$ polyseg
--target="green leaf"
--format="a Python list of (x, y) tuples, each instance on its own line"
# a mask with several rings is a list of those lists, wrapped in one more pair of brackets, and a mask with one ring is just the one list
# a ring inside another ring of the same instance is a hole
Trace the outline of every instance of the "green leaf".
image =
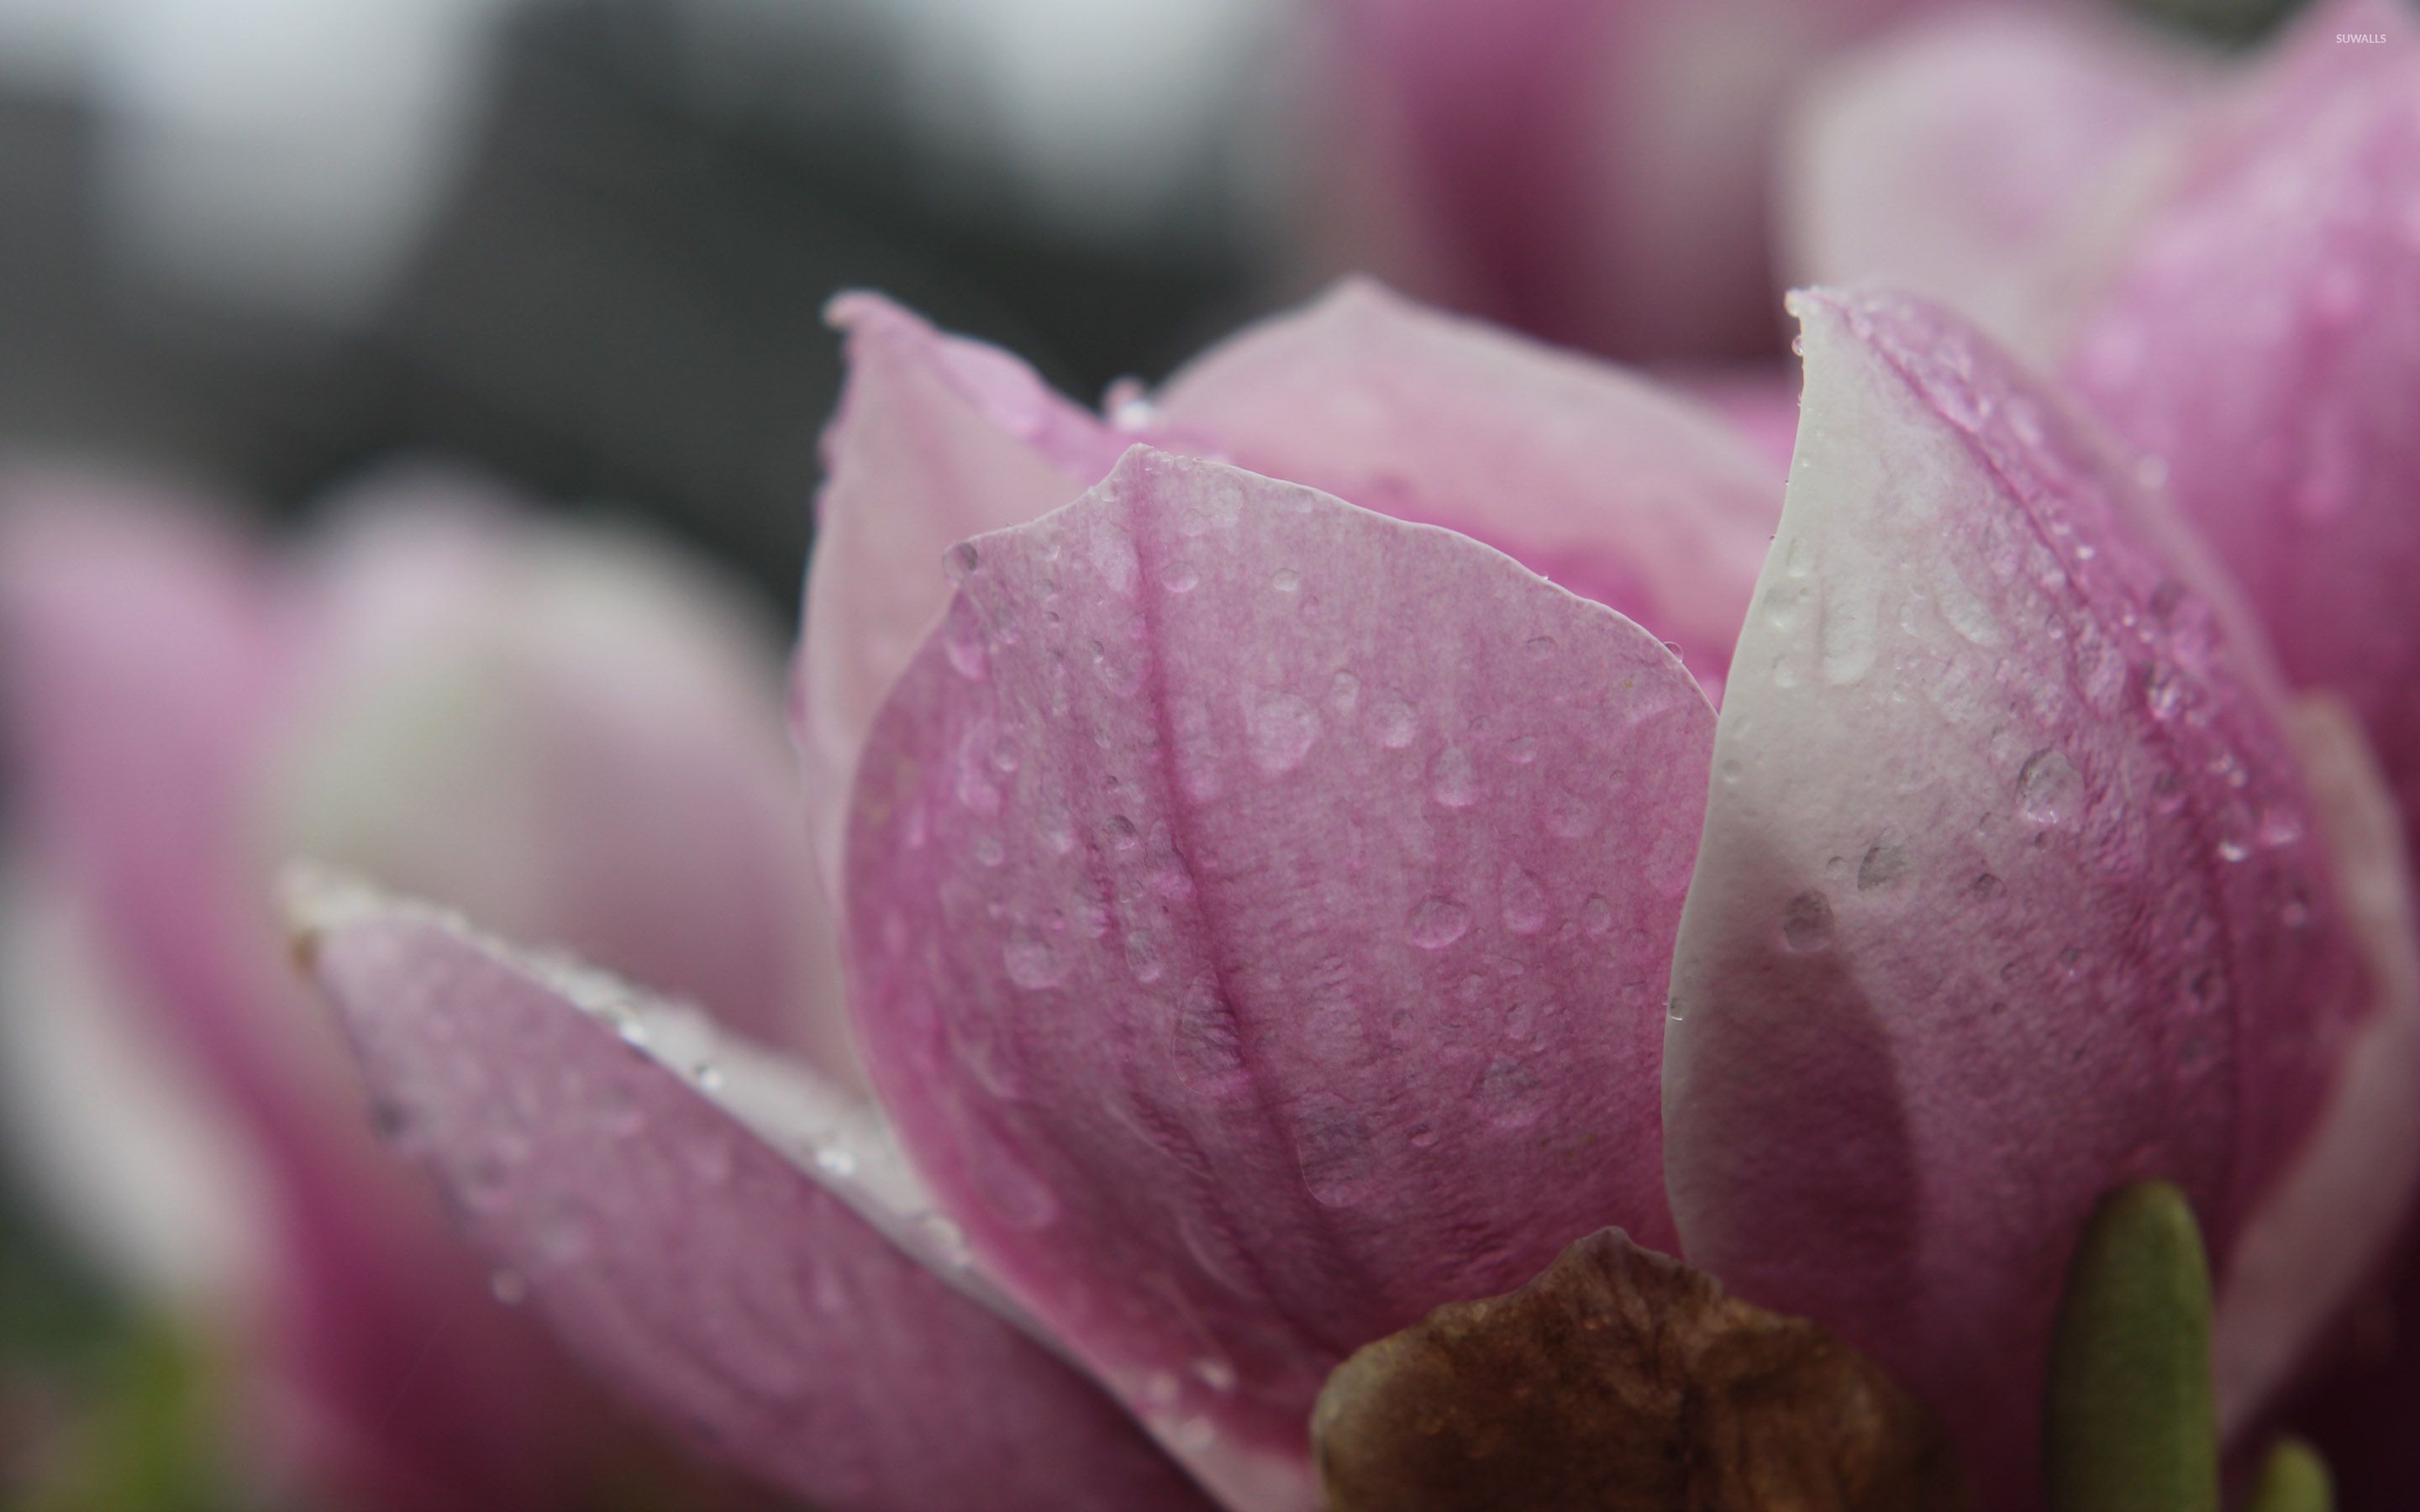
[(2332, 1481), (2324, 1461), (2308, 1444), (2291, 1438), (2279, 1441), (2272, 1449), (2245, 1508), (2245, 1512), (2332, 1512), (2334, 1502)]
[(2143, 1182), (2105, 1196), (2075, 1250), (2055, 1328), (2044, 1410), (2044, 1470), (2050, 1512), (2214, 1512), (2219, 1504), (2216, 1432), (2209, 1361), (2211, 1290), (2203, 1247), (2189, 1204), (2180, 1191), (2165, 1182)]

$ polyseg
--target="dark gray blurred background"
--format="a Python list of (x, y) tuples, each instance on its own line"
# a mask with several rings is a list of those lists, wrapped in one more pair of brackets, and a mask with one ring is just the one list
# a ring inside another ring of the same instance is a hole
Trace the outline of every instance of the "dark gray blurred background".
[(1056, 383), (1087, 397), (1122, 374), (1156, 375), (1237, 316), (1267, 281), (1288, 0), (0, 0), (0, 449), (140, 465), (281, 512), (399, 448), (474, 461), (544, 499), (648, 516), (794, 603), (821, 424), (834, 399), (838, 353), (818, 312), (836, 288), (869, 285), (1031, 356)]

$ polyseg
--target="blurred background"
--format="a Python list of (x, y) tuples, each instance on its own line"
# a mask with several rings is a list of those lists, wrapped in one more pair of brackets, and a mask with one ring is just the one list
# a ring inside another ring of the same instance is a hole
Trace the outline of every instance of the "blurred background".
[[(1294, 0), (0, 0), (0, 465), (81, 463), (157, 478), (283, 527), (349, 479), (401, 455), (465, 463), (558, 510), (641, 521), (721, 563), (785, 623), (796, 613), (822, 425), (839, 387), (838, 347), (819, 312), (835, 290), (866, 285), (1024, 355), (1063, 390), (1090, 401), (1121, 376), (1159, 377), (1190, 351), (1349, 266), (1373, 264), (1420, 292), (1623, 356), (1705, 365), (1778, 352), (1776, 303), (1715, 327), (1587, 316), (1525, 285), (1451, 276), (1454, 258), (1390, 220), (1404, 204), (1370, 188), (1367, 47), (1384, 50), (1395, 16), (1455, 8), (1448, 0), (1326, 6)], [(102, 1285), (0, 1172), (0, 1501), (40, 1480), (25, 1506), (213, 1506), (207, 1378), (182, 1341)], [(1520, 59), (1488, 54), (1489, 20), (1540, 5), (1470, 6), (1480, 40), (1434, 81), (1434, 117), (1459, 131), (1517, 131)], [(2255, 37), (2286, 8), (2273, 0), (2137, 0), (2157, 21), (2230, 43)], [(1697, 134), (1693, 117), (1768, 119), (1774, 76), (1750, 69), (1666, 123), (1677, 142)], [(1702, 8), (1719, 28), (1770, 25), (1770, 5)]]

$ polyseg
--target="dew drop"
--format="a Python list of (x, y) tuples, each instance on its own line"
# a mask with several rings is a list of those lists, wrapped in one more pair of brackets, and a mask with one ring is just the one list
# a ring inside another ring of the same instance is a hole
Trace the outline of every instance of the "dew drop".
[(1277, 571), (1271, 579), (1271, 586), (1274, 591), (1283, 594), (1297, 593), (1301, 585), (1300, 574), (1294, 568), (1283, 568)]
[(1613, 907), (1603, 895), (1591, 894), (1583, 904), (1580, 918), (1583, 929), (1591, 936), (1603, 936), (1610, 931), (1614, 921)]
[(939, 1212), (927, 1211), (915, 1220), (916, 1228), (933, 1260), (946, 1269), (962, 1270), (970, 1263), (970, 1254), (964, 1233), (954, 1222)]
[(1503, 921), (1507, 930), (1517, 935), (1535, 934), (1546, 925), (1549, 912), (1547, 901), (1543, 887), (1535, 876), (1515, 863), (1508, 863), (1502, 876), (1500, 893)]
[(1128, 967), (1138, 981), (1147, 984), (1159, 980), (1164, 974), (1164, 966), (1155, 936), (1147, 931), (1137, 930), (1127, 933), (1125, 941), (1125, 952)]
[(1135, 591), (1140, 572), (1139, 559), (1133, 540), (1122, 528), (1103, 522), (1096, 524), (1091, 539), (1089, 554), (1094, 567), (1112, 592), (1123, 597), (1130, 597)]
[(1544, 812), (1544, 824), (1551, 833), (1564, 840), (1580, 840), (1591, 834), (1597, 826), (1598, 819), (1594, 810), (1579, 795), (1566, 789), (1559, 789), (1548, 796)]
[(970, 542), (962, 542), (954, 546), (945, 553), (943, 564), (944, 575), (952, 584), (961, 584), (977, 570), (980, 559), (977, 549)]
[(1469, 911), (1462, 904), (1450, 897), (1433, 896), (1417, 904), (1407, 918), (1405, 933), (1408, 942), (1419, 948), (1434, 950), (1444, 949), (1461, 938), (1469, 927)]
[(1006, 971), (1012, 981), (1023, 988), (1036, 990), (1053, 986), (1065, 978), (1067, 964), (1047, 941), (1027, 934), (1018, 934), (1012, 937), (1003, 948), (1003, 959)]
[(2018, 778), (2017, 794), (2020, 810), (2029, 819), (2044, 825), (2059, 825), (2074, 819), (2082, 804), (2081, 781), (2075, 768), (2062, 751), (2047, 748), (2036, 751), (2024, 762)]
[(2276, 804), (2263, 808), (2256, 838), (2263, 848), (2277, 848), (2296, 843), (2304, 838), (2305, 832), (2301, 814), (2289, 805)]
[(1416, 712), (1411, 704), (1399, 694), (1388, 690), (1378, 695), (1372, 711), (1372, 729), (1373, 736), (1381, 747), (1392, 749), (1405, 748), (1412, 743), (1416, 726)]
[(1987, 872), (1978, 875), (1970, 887), (1970, 894), (1978, 901), (1988, 902), (2000, 896), (2005, 889), (2003, 880), (1994, 874)]
[(1169, 564), (1160, 574), (1161, 585), (1173, 594), (1188, 593), (1198, 586), (1200, 579), (1197, 569), (1189, 562), (1178, 561)]
[(1829, 903), (1822, 893), (1808, 890), (1794, 897), (1784, 909), (1781, 927), (1784, 944), (1792, 951), (1804, 954), (1823, 952), (1831, 949), (1834, 935), (1834, 917)]
[(1440, 749), (1430, 764), (1429, 775), (1431, 794), (1436, 802), (1448, 808), (1467, 808), (1478, 800), (1478, 785), (1476, 772), (1469, 752), (1459, 745), (1449, 745)]
[(847, 1180), (855, 1176), (858, 1167), (855, 1156), (848, 1149), (836, 1146), (827, 1146), (816, 1150), (814, 1157), (814, 1168), (823, 1175), (835, 1180)]
[(1862, 893), (1887, 887), (1905, 873), (1911, 862), (1905, 845), (1878, 841), (1868, 849), (1861, 861), (1856, 877), (1856, 889)]
[(1331, 681), (1328, 700), (1331, 710), (1340, 717), (1350, 717), (1355, 712), (1359, 702), (1360, 680), (1350, 671), (1339, 671)]
[(966, 1148), (968, 1177), (985, 1205), (1012, 1227), (1030, 1231), (1046, 1227), (1059, 1215), (1060, 1204), (1046, 1181), (1002, 1139), (978, 1134), (967, 1139)]
[(1253, 763), (1265, 773), (1276, 775), (1290, 771), (1300, 764), (1321, 733), (1318, 712), (1308, 701), (1287, 691), (1259, 694), (1251, 702), (1248, 744)]

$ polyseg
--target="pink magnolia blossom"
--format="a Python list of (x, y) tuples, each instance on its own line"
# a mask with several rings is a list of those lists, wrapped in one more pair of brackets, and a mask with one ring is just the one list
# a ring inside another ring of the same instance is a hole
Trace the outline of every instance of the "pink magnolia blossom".
[[(812, 879), (782, 840), (796, 814), (763, 642), (705, 586), (628, 546), (535, 530), (439, 485), (387, 486), (293, 555), (271, 558), (184, 507), (87, 479), (17, 480), (0, 512), (0, 599), (16, 852), (9, 1040), (26, 1079), (75, 1077), (43, 1088), (49, 1126), (17, 1130), (37, 1149), (56, 1146), (63, 1199), (150, 1252), (128, 1257), (141, 1273), (194, 1269), (203, 1234), (139, 1222), (160, 1194), (248, 1242), (197, 1278), (187, 1304), (240, 1315), (267, 1388), (249, 1409), (276, 1450), (264, 1473), (341, 1504), (380, 1508), (576, 1506), (632, 1463), (610, 1415), (530, 1322), (495, 1305), (489, 1273), (453, 1240), (429, 1196), (374, 1143), (346, 1057), (291, 965), (269, 887), (279, 856), (302, 848), (460, 898), (530, 938), (577, 949), (715, 1004), (732, 1022), (846, 1066), (836, 1031), (803, 1016), (816, 968), (799, 921)], [(208, 1163), (181, 1144), (137, 1149), (155, 1102), (179, 1103)], [(114, 1099), (112, 1044), (148, 1062), (143, 1079)]]
[(2139, 1177), (2178, 1181), (2201, 1214), (2219, 1273), (2218, 1364), (2227, 1401), (2257, 1408), (2292, 1371), (2385, 1247), (2418, 1165), (2420, 989), (2407, 883), (2358, 726), (2331, 700), (2290, 702), (2236, 591), (2066, 393), (1938, 307), (1886, 294), (1803, 296), (1806, 395), (1785, 503), (1771, 463), (1711, 412), (1626, 375), (1351, 286), (1229, 341), (1102, 418), (1048, 392), (1023, 364), (861, 294), (836, 301), (851, 378), (833, 426), (793, 705), (810, 825), (873, 1105), (634, 985), (513, 948), (451, 915), (315, 871), (290, 887), (298, 935), (409, 1147), (467, 1198), (471, 1227), (591, 1366), (741, 1467), (832, 1508), (1310, 1506), (1306, 1413), (1338, 1360), (1442, 1303), (1517, 1287), (1576, 1237), (1611, 1224), (1836, 1330), (1897, 1372), (1946, 1418), (1988, 1507), (2029, 1504), (2044, 1338), (2070, 1247), (2101, 1195)]
[[(2233, 574), (2292, 685), (2335, 690), (2362, 719), (2401, 809), (2406, 836), (2420, 840), (2420, 625), (2412, 585), (2420, 576), (2420, 29), (2410, 7), (2366, 0), (2319, 5), (2251, 63), (2225, 75), (2039, 22), (2023, 54), (1975, 25), (1946, 23), (1859, 61), (1829, 86), (1803, 131), (1807, 192), (1792, 221), (1799, 271), (1827, 277), (1885, 273), (1920, 281), (2066, 371)], [(2419, 1472), (2409, 1429), (2420, 1406), (2420, 1358), (2408, 1321), (2420, 1284), (2420, 1254), (2406, 1253), (2395, 1306), (2374, 1305), (2357, 1335), (2366, 1372), (2330, 1389), (2309, 1420), (2335, 1456), (2350, 1505), (2397, 1504)], [(2000, 214), (1976, 186), (1996, 185), (2058, 215)], [(2015, 186), (1972, 171), (1977, 159), (2030, 164)], [(1891, 249), (1921, 250), (1926, 266), (1891, 266)], [(1961, 143), (1958, 162), (1914, 144)]]
[[(2409, 612), (2420, 535), (2410, 500), (2420, 480), (2420, 433), (2409, 421), (2420, 395), (2420, 26), (2390, 0), (2343, 0), (2317, 7), (2257, 62), (2226, 77), (2070, 23), (1956, 21), (1920, 32), (1844, 70), (1805, 126), (1805, 200), (1792, 219), (1795, 270), (1823, 280), (1881, 276), (1926, 287), (2068, 375), (2211, 543), (2261, 619), (2290, 683), (2336, 690), (2361, 714), (2406, 812), (2420, 823), (2420, 617)], [(1977, 162), (2010, 163), (2007, 174), (1978, 173)]]

